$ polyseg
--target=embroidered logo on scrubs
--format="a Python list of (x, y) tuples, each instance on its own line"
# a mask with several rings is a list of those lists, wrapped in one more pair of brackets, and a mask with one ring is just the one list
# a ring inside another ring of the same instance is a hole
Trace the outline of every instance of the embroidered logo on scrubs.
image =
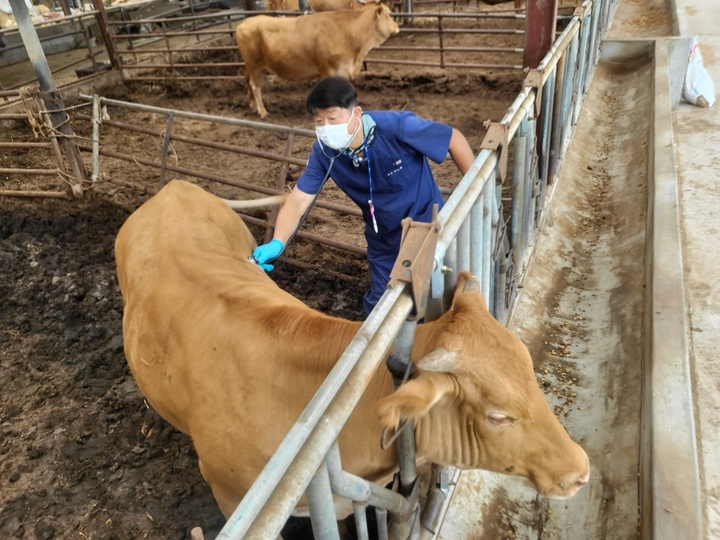
[(394, 168), (392, 170), (388, 171), (387, 175), (390, 176), (398, 172), (403, 168), (402, 162), (401, 158), (396, 161), (392, 163), (394, 164), (392, 164)]

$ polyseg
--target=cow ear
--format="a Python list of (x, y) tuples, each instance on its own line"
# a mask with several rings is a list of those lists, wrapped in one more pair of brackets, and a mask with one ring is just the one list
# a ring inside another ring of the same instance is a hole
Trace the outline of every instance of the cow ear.
[(440, 372), (452, 372), (454, 366), (457, 353), (449, 351), (443, 347), (439, 347), (420, 359), (416, 364), (419, 368), (425, 371)]
[(439, 401), (446, 395), (454, 391), (455, 387), (450, 376), (445, 374), (425, 373), (416, 378), (409, 381), (401, 386), (398, 390), (378, 402), (376, 410), (383, 427), (393, 429), (397, 427), (401, 419), (410, 419), (415, 421), (423, 416)]
[(383, 14), (383, 5), (379, 3), (378, 2), (378, 6), (376, 9), (376, 13), (377, 17), (381, 17)]
[(468, 272), (461, 272), (458, 276), (457, 284), (453, 299), (453, 304), (454, 306), (460, 296), (465, 293), (476, 292), (481, 294), (481, 290), (478, 278)]

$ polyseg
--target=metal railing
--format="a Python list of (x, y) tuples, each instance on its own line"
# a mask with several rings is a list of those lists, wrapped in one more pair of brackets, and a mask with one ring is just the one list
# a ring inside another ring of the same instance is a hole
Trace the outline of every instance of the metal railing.
[[(475, 13), (424, 13), (391, 13), (399, 21), (412, 22), (401, 27), (399, 35), (391, 38), (384, 44), (374, 49), (365, 59), (365, 65), (382, 64), (473, 69), (522, 69), (524, 15)], [(219, 14), (209, 14), (163, 19), (140, 19), (133, 22), (139, 25), (154, 25), (153, 35), (112, 35), (116, 48), (124, 79), (130, 81), (240, 79), (239, 70), (244, 66), (233, 40), (235, 26), (246, 17), (255, 13), (241, 10), (229, 10)], [(513, 47), (481, 46), (465, 46), (456, 42), (463, 37), (475, 35), (504, 35), (517, 37), (517, 45)], [(510, 24), (505, 28), (482, 28), (481, 21), (504, 20), (521, 24)], [(203, 60), (203, 53), (227, 53), (227, 58), (211, 61)], [(267, 15), (300, 16), (301, 12), (287, 11), (267, 11)], [(421, 60), (404, 60), (399, 53), (406, 58), (408, 52), (420, 53), (425, 57)], [(505, 61), (468, 61), (473, 58), (483, 60), (484, 55), (493, 58), (501, 57)], [(178, 44), (182, 38), (186, 40), (194, 38), (196, 45)], [(111, 29), (120, 26), (122, 22), (109, 22)], [(417, 46), (413, 41), (423, 42)]]

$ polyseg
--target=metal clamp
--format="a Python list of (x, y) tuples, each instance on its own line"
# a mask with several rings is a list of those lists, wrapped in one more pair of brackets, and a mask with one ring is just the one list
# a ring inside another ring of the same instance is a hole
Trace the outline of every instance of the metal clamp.
[(536, 118), (540, 116), (542, 105), (543, 75), (543, 71), (536, 69), (528, 69), (526, 75), (525, 79), (522, 87), (530, 87), (534, 88), (536, 93), (535, 100), (535, 114)]
[(424, 318), (429, 292), (429, 287), (434, 265), (434, 258), (440, 227), (437, 217), (438, 205), (433, 206), (433, 217), (431, 223), (416, 222), (409, 218), (402, 219), (403, 230), (400, 250), (390, 275), (388, 288), (392, 288), (400, 283), (410, 283), (415, 310), (407, 320), (418, 320)]
[(485, 124), (488, 130), (480, 146), (482, 149), (499, 150), (498, 166), (500, 175), (501, 183), (505, 180), (507, 171), (508, 151), (508, 125), (504, 123), (497, 123), (491, 122)]
[[(418, 501), (420, 490), (422, 486), (422, 478), (418, 476), (414, 481), (411, 492), (407, 499), (409, 503), (407, 512), (401, 513), (391, 513), (391, 517), (393, 522), (398, 524), (407, 523), (418, 513), (419, 509)], [(399, 473), (396, 473), (393, 482), (392, 491), (399, 493), (400, 483)]]

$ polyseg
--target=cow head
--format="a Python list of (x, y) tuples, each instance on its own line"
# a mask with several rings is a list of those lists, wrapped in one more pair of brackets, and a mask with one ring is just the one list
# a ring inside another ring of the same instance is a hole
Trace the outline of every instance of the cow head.
[(393, 430), (401, 419), (412, 419), (415, 423), (418, 454), (437, 462), (465, 469), (477, 468), (525, 477), (531, 481), (540, 494), (553, 498), (567, 498), (572, 496), (589, 480), (589, 461), (583, 449), (570, 439), (566, 431), (552, 412), (536, 380), (529, 352), (520, 339), (491, 316), (477, 287), (477, 279), (461, 275), (451, 311), (437, 323), (445, 324), (433, 351), (417, 361), (418, 374), (377, 405), (381, 421), (386, 428)]
[(380, 44), (392, 35), (399, 33), (399, 27), (396, 21), (392, 18), (390, 9), (386, 5), (373, 2), (368, 4), (362, 9), (374, 12), (375, 22), (373, 26), (381, 39)]

